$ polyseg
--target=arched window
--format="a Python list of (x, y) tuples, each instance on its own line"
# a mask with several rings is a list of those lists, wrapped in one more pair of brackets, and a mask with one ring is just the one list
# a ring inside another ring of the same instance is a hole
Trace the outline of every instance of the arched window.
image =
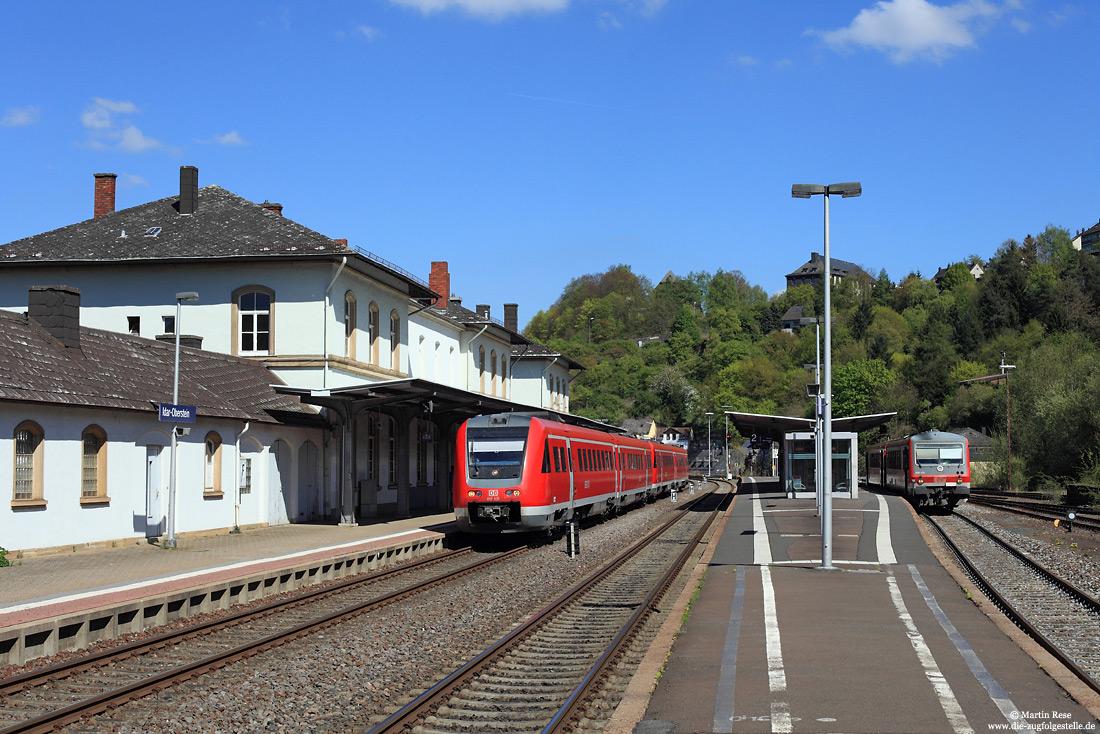
[(369, 309), (369, 331), (370, 353), (370, 363), (374, 365), (379, 365), (379, 341), (380, 337), (379, 310), (377, 303), (371, 302)]
[(221, 483), (222, 455), (222, 440), (217, 432), (209, 432), (205, 438), (204, 461), (204, 494), (222, 494)]
[(44, 432), (39, 425), (31, 421), (25, 421), (15, 428), (14, 435), (14, 459), (13, 504), (30, 505), (45, 505), (43, 494)]
[(431, 421), (421, 418), (416, 421), (417, 432), (416, 481), (417, 486), (424, 486), (431, 483), (434, 475), (434, 454), (432, 450), (435, 438), (435, 426)]
[(356, 298), (353, 292), (349, 290), (345, 295), (344, 308), (345, 356), (352, 360), (356, 359), (356, 351), (357, 307)]
[(485, 382), (486, 360), (486, 356), (484, 347), (479, 347), (479, 360), (478, 364), (479, 372), (479, 391), (484, 394), (485, 391)]
[(391, 368), (395, 371), (400, 371), (401, 323), (399, 313), (395, 310), (390, 313), (390, 336), (391, 358)]
[(506, 399), (508, 398), (508, 364), (509, 360), (507, 356), (502, 355), (501, 364), (501, 369), (502, 387), (501, 396)]
[(107, 500), (106, 472), (107, 464), (107, 435), (99, 426), (93, 425), (83, 429), (82, 438), (81, 503), (90, 503)]
[(388, 487), (396, 487), (397, 483), (397, 424), (395, 420), (392, 416), (385, 416), (385, 423), (388, 429), (387, 436), (388, 480)]
[(490, 382), (491, 388), (491, 394), (495, 396), (497, 392), (497, 355), (495, 350), (492, 350), (490, 362), (491, 370), (491, 378)]
[(379, 430), (381, 425), (377, 414), (373, 413), (367, 413), (367, 445), (366, 468), (366, 478), (375, 482), (378, 478), (379, 448)]
[(233, 333), (235, 354), (250, 356), (262, 356), (274, 354), (273, 335), (273, 314), (275, 295), (272, 289), (261, 286), (247, 286), (235, 290), (233, 294), (234, 329)]

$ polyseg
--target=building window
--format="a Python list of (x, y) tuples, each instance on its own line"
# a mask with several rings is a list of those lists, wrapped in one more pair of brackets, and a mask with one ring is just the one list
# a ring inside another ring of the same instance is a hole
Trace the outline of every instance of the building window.
[(491, 389), (491, 394), (495, 396), (497, 393), (497, 355), (495, 350), (492, 350), (490, 362), (491, 370), (491, 377), (490, 381)]
[(81, 500), (100, 499), (105, 499), (107, 494), (106, 489), (106, 460), (107, 438), (105, 433), (100, 427), (92, 425), (85, 429), (82, 435), (82, 450)]
[(163, 334), (175, 334), (175, 315), (171, 316), (162, 316), (163, 324)]
[(396, 422), (393, 417), (387, 417), (388, 435), (387, 435), (389, 484), (390, 487), (396, 487), (397, 483), (397, 432)]
[(222, 494), (221, 482), (222, 440), (216, 432), (209, 432), (205, 439), (204, 462), (204, 494)]
[(350, 359), (356, 359), (355, 344), (355, 340), (357, 324), (357, 305), (355, 296), (350, 290), (345, 294), (344, 309), (345, 355)]
[(391, 368), (395, 371), (400, 371), (400, 355), (401, 333), (401, 322), (397, 311), (392, 311), (390, 317), (390, 334), (391, 356)]
[(239, 319), (239, 354), (267, 355), (271, 352), (271, 296), (265, 292), (251, 291), (240, 295), (237, 300)]
[(252, 457), (240, 457), (240, 494), (250, 494), (252, 490)]
[(132, 335), (140, 335), (140, 317), (136, 316), (129, 316), (127, 319), (127, 325), (128, 333)]
[(428, 484), (429, 479), (428, 475), (429, 447), (432, 441), (432, 427), (430, 423), (422, 419), (416, 420), (417, 432), (416, 478), (417, 486), (422, 486)]
[(507, 372), (509, 359), (508, 361), (508, 356), (502, 355), (501, 362), (501, 386), (502, 384), (501, 396), (506, 399), (508, 398), (508, 376)]
[(372, 302), (369, 307), (369, 326), (370, 360), (371, 364), (375, 365), (379, 365), (379, 342), (380, 336), (379, 309), (376, 303)]
[(484, 347), (479, 347), (479, 360), (478, 364), (479, 368), (479, 390), (481, 393), (485, 393), (486, 356)]
[(379, 444), (379, 435), (380, 423), (376, 414), (368, 414), (367, 421), (367, 454), (366, 458), (367, 462), (366, 471), (367, 479), (372, 480), (376, 480), (378, 476)]
[(14, 487), (13, 498), (16, 502), (29, 503), (43, 499), (43, 445), (44, 431), (35, 423), (28, 421), (19, 425), (14, 432), (15, 451), (14, 456)]

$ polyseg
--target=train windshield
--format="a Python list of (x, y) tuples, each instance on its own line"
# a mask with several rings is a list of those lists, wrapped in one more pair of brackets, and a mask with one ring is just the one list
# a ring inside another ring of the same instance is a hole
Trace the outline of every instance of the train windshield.
[(467, 434), (469, 477), (474, 478), (518, 478), (521, 474), (528, 431), (528, 426), (518, 427), (484, 428), (469, 428)]
[(920, 466), (931, 466), (945, 464), (962, 465), (964, 457), (964, 448), (962, 444), (915, 444), (914, 449), (915, 465)]

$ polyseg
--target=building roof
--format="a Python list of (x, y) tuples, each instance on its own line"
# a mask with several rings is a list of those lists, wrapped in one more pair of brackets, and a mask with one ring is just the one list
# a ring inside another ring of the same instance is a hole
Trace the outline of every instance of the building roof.
[[(822, 276), (824, 272), (824, 258), (818, 252), (812, 252), (810, 260), (798, 269), (785, 276), (789, 278), (796, 277), (807, 277)], [(861, 267), (853, 263), (831, 257), (830, 266), (834, 277), (845, 277), (865, 273)]]
[(182, 263), (198, 260), (314, 259), (331, 260), (346, 256), (379, 268), (407, 284), (410, 297), (419, 298), (436, 297), (428, 286), (411, 274), (373, 254), (316, 232), (259, 204), (250, 201), (212, 184), (198, 190), (196, 211), (188, 216), (179, 214), (180, 195), (171, 196), (0, 245), (0, 262), (6, 267), (85, 264), (96, 265), (154, 261), (161, 264)]
[(654, 423), (653, 418), (626, 418), (622, 424), (622, 428), (627, 432), (636, 435), (643, 435), (648, 434), (650, 429)]
[(511, 350), (511, 356), (514, 362), (520, 359), (533, 358), (547, 360), (547, 361), (556, 359), (560, 361), (569, 369), (585, 369), (584, 365), (557, 350), (551, 348), (534, 341), (530, 341), (526, 345), (513, 346)]
[[(151, 421), (156, 420), (157, 403), (172, 403), (175, 345), (103, 330), (80, 327), (78, 347), (65, 347), (37, 322), (23, 314), (0, 310), (0, 401), (57, 404), (95, 409), (117, 409), (149, 412)], [(179, 404), (197, 406), (197, 415), (263, 422), (311, 423), (320, 420), (316, 410), (289, 396), (277, 394), (271, 384), (282, 382), (259, 362), (181, 346), (180, 363)]]
[(437, 314), (467, 327), (493, 326), (501, 333), (506, 336), (511, 344), (527, 344), (531, 341), (519, 332), (508, 328), (503, 322), (490, 316), (486, 313), (480, 313), (467, 309), (461, 305), (461, 300), (456, 298), (449, 298), (445, 308), (434, 307), (433, 311)]

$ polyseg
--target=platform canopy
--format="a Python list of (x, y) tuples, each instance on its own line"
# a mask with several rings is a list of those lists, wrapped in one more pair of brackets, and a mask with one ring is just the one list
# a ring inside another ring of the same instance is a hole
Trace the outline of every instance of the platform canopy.
[[(743, 435), (762, 434), (781, 436), (787, 433), (800, 431), (813, 432), (815, 419), (791, 416), (782, 416), (725, 411), (730, 420)], [(832, 428), (833, 432), (862, 432), (885, 424), (896, 415), (896, 412), (840, 418), (832, 418)]]

